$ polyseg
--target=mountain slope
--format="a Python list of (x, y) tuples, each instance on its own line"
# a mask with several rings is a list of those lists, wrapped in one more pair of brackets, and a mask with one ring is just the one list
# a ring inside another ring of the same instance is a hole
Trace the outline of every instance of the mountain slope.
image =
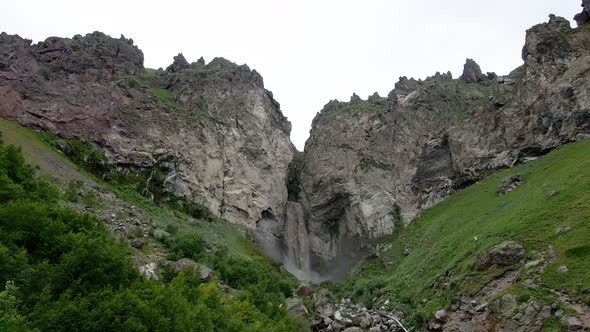
[[(0, 120), (1, 142), (18, 146), (20, 150), (0, 146), (0, 227), (3, 235), (0, 246), (0, 331), (26, 331), (40, 329), (45, 331), (74, 330), (86, 331), (105, 330), (143, 331), (148, 330), (197, 331), (227, 330), (240, 331), (248, 330), (306, 331), (306, 323), (288, 315), (284, 307), (285, 298), (290, 296), (296, 284), (294, 277), (280, 271), (277, 265), (261, 253), (254, 243), (244, 238), (238, 227), (220, 219), (196, 219), (169, 206), (158, 206), (135, 191), (137, 187), (115, 182), (105, 183), (71, 161), (51, 144), (72, 143), (46, 134), (36, 133), (13, 122)], [(7, 182), (5, 174), (15, 173), (28, 174)], [(6, 161), (9, 150), (15, 153), (8, 159), (20, 161), (7, 165)], [(51, 181), (41, 180), (32, 174), (33, 169)], [(36, 167), (27, 167), (25, 161)]]
[[(558, 302), (543, 324), (547, 328), (560, 318), (555, 316), (557, 310), (563, 309), (567, 315), (585, 318), (586, 329), (590, 327), (590, 234), (590, 139), (564, 146), (537, 160), (504, 171), (457, 192), (433, 207), (422, 212), (416, 220), (397, 234), (378, 242), (391, 245), (391, 250), (371, 261), (345, 282), (340, 294), (378, 307), (388, 300), (389, 306), (413, 314), (413, 324), (420, 324), (437, 310), (453, 306), (457, 313), (475, 301), (473, 307), (485, 303), (489, 304), (486, 314), (472, 312), (466, 320), (476, 325), (489, 326), (494, 317), (497, 321), (495, 328), (506, 328), (512, 319), (526, 330), (535, 330), (540, 312), (539, 307), (529, 322), (518, 321), (517, 312), (511, 317), (503, 317), (503, 307), (497, 305), (503, 294), (515, 294), (519, 305), (533, 300), (541, 308)], [(510, 266), (494, 266), (478, 271), (478, 255), (505, 241), (516, 241), (524, 247), (524, 257)], [(506, 177), (519, 174), (523, 183), (503, 196), (496, 193), (498, 186)], [(444, 328), (451, 331), (454, 322), (450, 320)]]
[(387, 97), (373, 95), (364, 100), (354, 94), (349, 102), (330, 101), (314, 119), (296, 184), (291, 187), (291, 205), (299, 208), (287, 209), (286, 243), (298, 244), (285, 260), (299, 263), (299, 269), (310, 278), (318, 280), (342, 280), (348, 267), (376, 249), (370, 245), (372, 239), (393, 233), (395, 229), (409, 223), (421, 211), (440, 201), (453, 192), (503, 169), (542, 155), (563, 144), (590, 137), (590, 25), (583, 23), (574, 29), (566, 19), (550, 15), (548, 22), (536, 25), (527, 31), (522, 54), (524, 65), (504, 76), (484, 72), (469, 58), (459, 79), (453, 79), (451, 73), (437, 74), (424, 80), (402, 77)]

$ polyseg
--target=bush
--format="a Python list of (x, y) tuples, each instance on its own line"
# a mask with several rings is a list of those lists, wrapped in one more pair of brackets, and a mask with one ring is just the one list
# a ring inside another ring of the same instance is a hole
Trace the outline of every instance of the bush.
[(185, 257), (190, 258), (194, 260), (198, 260), (201, 256), (205, 249), (206, 243), (203, 239), (197, 232), (191, 231), (192, 232), (181, 233), (173, 240), (170, 248), (173, 253), (174, 260)]
[[(153, 281), (141, 277), (130, 259), (127, 246), (113, 237), (97, 218), (54, 204), (60, 195), (54, 186), (34, 176), (31, 168), (25, 164), (19, 150), (13, 147), (5, 148), (0, 145), (0, 253), (0, 285), (7, 285), (0, 293), (0, 331), (252, 331), (304, 331), (308, 328), (302, 323), (289, 317), (279, 303), (292, 288), (282, 283), (278, 275), (259, 262), (250, 267), (246, 261), (235, 262), (224, 256), (218, 258), (224, 267), (224, 277), (240, 288), (241, 296), (237, 298), (221, 292), (215, 283), (201, 284), (194, 274), (184, 272), (166, 281)], [(197, 259), (204, 253), (205, 241), (195, 232), (186, 232), (178, 235), (170, 244), (175, 255)], [(73, 182), (69, 189), (77, 189), (80, 184)]]

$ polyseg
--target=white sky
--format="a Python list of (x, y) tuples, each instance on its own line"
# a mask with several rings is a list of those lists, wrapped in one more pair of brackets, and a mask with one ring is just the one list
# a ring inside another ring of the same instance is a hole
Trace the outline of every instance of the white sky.
[(146, 68), (167, 67), (172, 61), (172, 57), (181, 51), (190, 63), (203, 56), (207, 62), (218, 55), (240, 64), (245, 63), (262, 74), (267, 88), (281, 104), (282, 111), (293, 124), (292, 141), (301, 150), (308, 135), (312, 118), (331, 99), (348, 100), (354, 91), (363, 98), (376, 91), (386, 97), (400, 76), (421, 78), (449, 70), (457, 78), (467, 57), (475, 59), (484, 70), (504, 75), (522, 63), (520, 56), (526, 29), (537, 23), (546, 22), (550, 13), (565, 17), (573, 23), (572, 16), (580, 10), (581, 0), (423, 0), (419, 1), (383, 0), (352, 1), (348, 0), (308, 0), (288, 1), (270, 0), (162, 1), (0, 0), (1, 15), (0, 30), (39, 42), (50, 36), (70, 37), (98, 30), (115, 37), (131, 37), (144, 52)]

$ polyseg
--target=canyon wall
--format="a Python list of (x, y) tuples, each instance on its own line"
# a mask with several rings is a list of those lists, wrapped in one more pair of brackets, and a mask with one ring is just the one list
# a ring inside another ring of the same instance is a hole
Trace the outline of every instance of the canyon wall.
[(130, 39), (122, 37), (118, 39), (96, 32), (85, 36), (77, 35), (71, 39), (52, 37), (33, 46), (29, 40), (4, 33), (0, 34), (0, 116), (13, 119), (26, 126), (68, 138), (89, 142), (103, 149), (110, 163), (118, 169), (135, 171), (157, 167), (165, 173), (164, 189), (177, 196), (207, 206), (213, 214), (249, 229), (256, 229), (257, 222), (278, 223), (283, 217), (287, 196), (286, 186), (288, 167), (295, 150), (289, 139), (291, 127), (271, 93), (264, 88), (262, 76), (244, 65), (239, 66), (219, 57), (207, 64), (202, 60), (189, 64), (180, 53), (166, 70), (147, 70), (143, 68), (143, 54)]
[(522, 55), (525, 64), (504, 77), (482, 72), (475, 61), (468, 59), (461, 77), (453, 79), (451, 73), (437, 74), (424, 80), (401, 78), (386, 98), (375, 94), (364, 100), (354, 94), (349, 102), (330, 101), (314, 120), (304, 154), (296, 152), (289, 139), (291, 127), (258, 72), (218, 57), (207, 64), (201, 59), (190, 64), (180, 53), (166, 70), (150, 70), (143, 68), (143, 55), (130, 38), (115, 39), (98, 32), (70, 39), (53, 37), (36, 44), (15, 35), (0, 34), (0, 115), (34, 129), (88, 142), (103, 150), (110, 166), (125, 171), (157, 169), (163, 173), (163, 189), (177, 197), (207, 206), (213, 214), (245, 228), (271, 257), (283, 261), (288, 269), (303, 280), (341, 280), (352, 266), (376, 251), (372, 240), (393, 234), (421, 212), (452, 193), (500, 169), (530, 160), (565, 143), (590, 136), (590, 16), (586, 10), (575, 17), (580, 27), (573, 29), (565, 19), (551, 15), (549, 22), (528, 29)]
[[(297, 258), (285, 260), (295, 262), (310, 279), (342, 279), (348, 269), (360, 258), (377, 250), (370, 240), (394, 233), (396, 229), (411, 221), (420, 211), (437, 203), (453, 192), (475, 182), (500, 169), (530, 160), (568, 142), (590, 137), (590, 30), (584, 22), (576, 29), (571, 28), (567, 20), (551, 15), (548, 23), (539, 24), (528, 30), (522, 56), (525, 64), (504, 77), (482, 72), (475, 61), (468, 59), (461, 77), (453, 79), (451, 73), (437, 74), (422, 81), (402, 77), (386, 98), (375, 94), (364, 100), (354, 94), (349, 102), (330, 101), (313, 120), (310, 139), (306, 142), (304, 159), (299, 167), (295, 200), (306, 216), (306, 235), (292, 231), (293, 227), (286, 227), (285, 236), (305, 242)], [(289, 222), (298, 218), (287, 216)]]

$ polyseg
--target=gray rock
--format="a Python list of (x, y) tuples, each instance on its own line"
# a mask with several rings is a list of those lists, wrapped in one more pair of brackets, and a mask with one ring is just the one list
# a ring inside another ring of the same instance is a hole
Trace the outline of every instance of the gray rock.
[(502, 180), (500, 184), (498, 184), (497, 189), (496, 191), (497, 195), (504, 195), (512, 191), (518, 187), (522, 182), (522, 178), (517, 174), (515, 175), (509, 176)]
[(411, 248), (407, 247), (405, 247), (404, 250), (404, 254), (405, 256), (409, 256), (411, 253)]
[(476, 258), (475, 266), (477, 270), (485, 270), (494, 265), (502, 267), (513, 265), (517, 263), (525, 257), (525, 249), (518, 243), (514, 241), (506, 241), (480, 253)]
[(139, 239), (136, 239), (131, 242), (131, 246), (138, 249), (142, 249), (144, 245), (144, 242)]
[(189, 64), (181, 52), (178, 55), (173, 57), (173, 64), (166, 68), (166, 71), (175, 73), (180, 71), (186, 68), (188, 68)]
[(200, 281), (202, 282), (206, 282), (210, 281), (213, 276), (213, 270), (212, 270), (206, 266), (203, 265), (199, 265), (199, 271)]
[(368, 328), (373, 325), (373, 320), (371, 316), (370, 315), (367, 315), (363, 316), (359, 323), (360, 327), (364, 328)]
[(552, 313), (552, 310), (550, 306), (544, 306), (539, 314), (540, 317), (545, 320), (550, 318)]
[(287, 312), (288, 312), (293, 315), (302, 317), (306, 317), (309, 313), (303, 302), (300, 298), (291, 298), (287, 300)]
[(581, 330), (585, 327), (584, 326), (582, 322), (579, 318), (571, 316), (563, 316), (560, 321), (563, 326), (569, 331), (574, 331)]
[(336, 310), (334, 304), (330, 303), (326, 303), (315, 307), (317, 308), (316, 309), (316, 310), (320, 315), (322, 317), (333, 317), (334, 314)]
[(435, 318), (440, 321), (445, 323), (448, 318), (448, 314), (445, 309), (442, 309), (435, 312)]
[(568, 271), (568, 270), (567, 266), (560, 266), (559, 268), (558, 266), (557, 272), (561, 274), (567, 273)]
[(499, 312), (502, 317), (508, 318), (513, 317), (513, 316), (516, 312), (518, 309), (518, 305), (516, 299), (513, 295), (509, 294), (505, 294), (507, 295), (502, 296), (500, 300), (499, 301)]
[(179, 273), (183, 271), (190, 270), (194, 271), (194, 272), (198, 273), (201, 282), (206, 282), (210, 281), (214, 273), (211, 269), (204, 265), (197, 263), (191, 259), (185, 258), (181, 258), (172, 264), (172, 269), (173, 267), (174, 272)]
[(362, 328), (358, 327), (349, 327), (342, 331), (345, 332), (364, 332)]
[(479, 65), (475, 61), (471, 59), (467, 59), (465, 64), (463, 73), (460, 78), (463, 81), (467, 83), (478, 83), (483, 81), (487, 79), (486, 75), (483, 74)]
[(353, 323), (352, 319), (346, 314), (341, 311), (342, 310), (336, 310), (334, 314), (334, 320), (340, 323), (346, 325), (344, 326), (350, 325)]

